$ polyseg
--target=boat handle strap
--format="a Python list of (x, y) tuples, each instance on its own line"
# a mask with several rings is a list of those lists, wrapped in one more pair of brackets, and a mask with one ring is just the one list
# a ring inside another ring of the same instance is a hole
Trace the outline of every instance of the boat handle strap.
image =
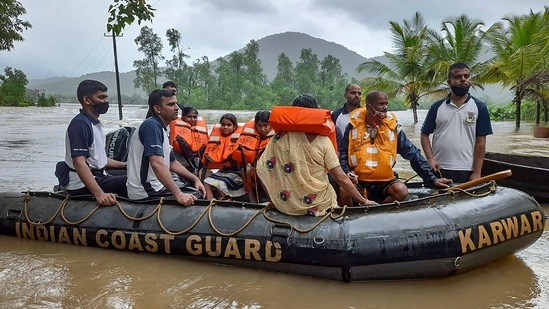
[(19, 209), (9, 209), (7, 210), (6, 219), (10, 220), (14, 220), (16, 221), (20, 219), (22, 215), (22, 211)]
[(276, 224), (271, 225), (270, 230), (271, 235), (274, 236), (289, 237), (293, 231), (293, 227), (290, 225), (280, 224), (274, 223)]

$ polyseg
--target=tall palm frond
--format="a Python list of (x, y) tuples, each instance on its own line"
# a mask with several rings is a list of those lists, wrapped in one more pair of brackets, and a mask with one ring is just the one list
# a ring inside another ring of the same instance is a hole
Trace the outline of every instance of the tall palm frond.
[(513, 101), (516, 105), (516, 112), (515, 119), (517, 128), (520, 127), (520, 115), (522, 98), (528, 93), (533, 91), (539, 84), (539, 79), (533, 78), (541, 72), (547, 71), (547, 57), (549, 33), (548, 29), (549, 15), (547, 6), (543, 12), (531, 12), (526, 15), (510, 15), (503, 18), (507, 25), (506, 27), (494, 32), (490, 37), (493, 49), (496, 54), (495, 58), (489, 71), (494, 75), (486, 77), (499, 82), (503, 85), (511, 88), (514, 93), (514, 97)]
[(401, 23), (390, 21), (390, 29), (392, 37), (393, 47), (392, 52), (385, 52), (384, 55), (390, 64), (386, 65), (378, 61), (368, 61), (359, 65), (357, 69), (359, 72), (366, 71), (375, 75), (364, 79), (359, 83), (366, 89), (377, 89), (385, 91), (390, 97), (399, 96), (404, 96), (404, 100), (412, 109), (414, 117), (414, 122), (418, 123), (417, 114), (418, 100), (426, 91), (430, 91), (435, 80), (433, 77), (433, 71), (426, 66), (428, 58), (426, 44), (426, 38), (428, 31), (423, 16), (417, 11), (410, 20), (405, 20)]

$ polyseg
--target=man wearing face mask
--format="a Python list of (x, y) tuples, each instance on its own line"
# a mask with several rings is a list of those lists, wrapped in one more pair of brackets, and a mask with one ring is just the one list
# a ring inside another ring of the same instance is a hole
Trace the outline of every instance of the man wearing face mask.
[(66, 187), (69, 194), (74, 196), (78, 195), (93, 194), (98, 204), (104, 206), (116, 204), (116, 195), (127, 196), (125, 175), (117, 176), (107, 175), (105, 168), (125, 168), (126, 164), (124, 162), (108, 159), (105, 149), (105, 137), (102, 124), (98, 119), (101, 114), (105, 114), (109, 108), (107, 88), (103, 83), (93, 80), (83, 80), (77, 88), (77, 97), (82, 107), (79, 114), (72, 119), (66, 131), (65, 145), (66, 151), (65, 162), (68, 167), (68, 183)]
[[(420, 142), (430, 165), (437, 173), (451, 178), (456, 182), (461, 183), (480, 178), (485, 152), (486, 136), (493, 133), (492, 131), (488, 109), (484, 103), (469, 94), (471, 82), (470, 68), (464, 63), (455, 63), (449, 67), (447, 81), (450, 86), (451, 92), (447, 97), (434, 103), (430, 108), (421, 129)], [(433, 133), (432, 146), (428, 137)]]
[(350, 122), (345, 131), (343, 147), (340, 151), (340, 162), (343, 169), (351, 178), (356, 178), (359, 184), (367, 193), (367, 198), (384, 203), (404, 200), (408, 193), (407, 187), (395, 177), (393, 167), (396, 162), (396, 153), (409, 160), (413, 170), (420, 175), (427, 186), (433, 186), (439, 188), (447, 188), (452, 180), (444, 178), (437, 178), (432, 172), (431, 168), (419, 149), (409, 140), (401, 129), (394, 114), (387, 113), (388, 97), (383, 91), (371, 91), (366, 97), (366, 107), (354, 110), (350, 116)]

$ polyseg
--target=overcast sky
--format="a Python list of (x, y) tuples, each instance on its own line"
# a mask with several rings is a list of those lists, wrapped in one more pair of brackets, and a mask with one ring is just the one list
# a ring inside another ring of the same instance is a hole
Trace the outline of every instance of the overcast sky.
[[(204, 55), (213, 60), (243, 47), (252, 39), (258, 40), (268, 35), (290, 31), (301, 32), (343, 45), (365, 57), (379, 56), (385, 51), (391, 51), (391, 36), (389, 30), (389, 20), (401, 23), (403, 19), (411, 19), (416, 10), (422, 13), (429, 26), (439, 28), (440, 23), (446, 18), (463, 14), (480, 19), (488, 26), (510, 14), (525, 14), (531, 10), (540, 11), (547, 2), (540, 0), (465, 0), (457, 1), (435, 0), (208, 0), (149, 0), (156, 10), (152, 23), (134, 24), (124, 30), (123, 37), (117, 39), (120, 72), (130, 71), (134, 60), (144, 58), (136, 49), (135, 39), (143, 25), (148, 25), (163, 39), (165, 57), (171, 54), (165, 37), (166, 29), (175, 28), (181, 32), (184, 46), (191, 48), (185, 52), (191, 55), (189, 62)], [(112, 39), (104, 36), (108, 14), (107, 9), (112, 0), (19, 0), (28, 12), (21, 18), (30, 22), (34, 27), (23, 33), (25, 42), (16, 42), (13, 51), (0, 51), (0, 71), (9, 66), (23, 70), (29, 79), (57, 76), (74, 77), (93, 72), (114, 70)]]

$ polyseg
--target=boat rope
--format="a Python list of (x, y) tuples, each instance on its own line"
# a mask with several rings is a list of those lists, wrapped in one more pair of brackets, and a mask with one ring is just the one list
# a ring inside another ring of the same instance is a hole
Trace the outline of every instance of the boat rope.
[(177, 236), (188, 232), (194, 228), (206, 213), (215, 203), (215, 199), (212, 199), (209, 204), (204, 210), (198, 217), (193, 224), (192, 224), (187, 228), (176, 232), (168, 230), (164, 225), (162, 221), (160, 216), (164, 198), (161, 198), (161, 202), (159, 204), (160, 206), (158, 207), (157, 216), (157, 221), (160, 226), (164, 232), (170, 235)]
[[(60, 213), (61, 217), (65, 222), (66, 223), (70, 225), (78, 225), (88, 220), (101, 206), (97, 205), (96, 206), (90, 213), (83, 218), (79, 220), (75, 221), (70, 221), (65, 217), (64, 210), (66, 206), (69, 203), (64, 203), (63, 205), (62, 203), (61, 211)], [(68, 199), (68, 195), (67, 198), (65, 199)]]
[[(161, 197), (159, 202), (155, 207), (148, 215), (141, 217), (134, 217), (126, 212), (118, 201), (115, 204), (124, 217), (133, 221), (142, 221), (150, 218), (156, 214), (157, 221), (162, 230), (167, 234), (177, 236), (187, 233), (192, 230), (205, 215), (208, 214), (208, 222), (213, 231), (219, 235), (225, 237), (231, 237), (244, 231), (261, 213), (266, 220), (271, 222), (289, 226), (299, 233), (307, 233), (317, 228), (323, 222), (329, 218), (337, 220), (344, 216), (348, 206), (338, 207), (331, 207), (327, 209), (327, 212), (320, 220), (310, 227), (304, 229), (297, 227), (293, 224), (286, 221), (275, 219), (267, 215), (268, 209), (273, 209), (273, 205), (269, 204), (259, 210), (254, 214), (239, 228), (232, 232), (223, 232), (215, 225), (212, 213), (213, 207), (216, 206), (216, 200), (212, 199), (206, 207), (197, 218), (189, 227), (179, 231), (172, 231), (167, 228), (161, 218), (161, 212), (162, 208), (165, 204), (165, 198)], [(50, 224), (59, 215), (66, 224), (71, 225), (78, 225), (88, 220), (101, 206), (97, 205), (85, 216), (81, 219), (74, 221), (68, 220), (65, 214), (65, 209), (69, 203), (70, 197), (68, 194), (63, 200), (53, 215), (47, 221), (33, 221), (30, 217), (29, 204), (31, 200), (31, 195), (28, 191), (24, 196), (24, 214), (27, 222), (34, 225), (43, 225)], [(342, 212), (335, 213), (339, 208)]]
[(160, 208), (164, 201), (164, 197), (161, 197), (159, 202), (154, 209), (149, 215), (141, 217), (134, 217), (128, 214), (127, 213), (122, 207), (118, 201), (117, 200), (116, 205), (120, 211), (127, 219), (135, 221), (142, 221), (148, 219), (154, 215)]
[(497, 185), (495, 181), (491, 179), (489, 189), (487, 192), (477, 194), (470, 192), (465, 189), (457, 188), (447, 192), (451, 193), (453, 197), (457, 192), (461, 192), (466, 194), (472, 197), (482, 197), (487, 196), (496, 192), (497, 188)]
[(28, 223), (32, 225), (45, 225), (51, 223), (55, 218), (63, 207), (68, 203), (69, 197), (68, 195), (65, 199), (64, 199), (51, 218), (47, 220), (42, 222), (38, 221), (34, 221), (30, 219), (29, 214), (29, 203), (31, 199), (30, 191), (27, 191), (23, 197), (24, 201), (24, 212), (25, 218)]
[(292, 224), (285, 221), (279, 220), (273, 218), (268, 216), (265, 211), (263, 214), (266, 220), (271, 222), (289, 226), (290, 227), (296, 231), (300, 233), (307, 233), (315, 229), (323, 222), (328, 218), (332, 218), (332, 219), (336, 220), (342, 217), (344, 214), (347, 208), (346, 204), (342, 209), (341, 213), (334, 215), (335, 214), (334, 209), (338, 209), (336, 207), (332, 207), (328, 208), (328, 212), (316, 223), (310, 227), (305, 229), (301, 229)]
[(418, 176), (418, 174), (416, 174), (408, 178), (400, 178), (398, 179), (402, 179), (405, 181), (402, 181), (406, 184), (407, 183), (414, 178)]
[[(247, 221), (242, 227), (238, 229), (233, 232), (227, 233), (225, 233), (221, 231), (215, 226), (211, 215), (211, 211), (213, 207), (209, 207), (208, 212), (208, 221), (212, 229), (218, 234), (225, 237), (231, 237), (239, 233), (249, 226), (254, 219), (260, 214), (264, 214), (266, 210), (270, 208), (269, 204), (267, 206), (257, 211), (254, 215), (250, 217)], [(212, 200), (213, 204), (215, 200)]]

